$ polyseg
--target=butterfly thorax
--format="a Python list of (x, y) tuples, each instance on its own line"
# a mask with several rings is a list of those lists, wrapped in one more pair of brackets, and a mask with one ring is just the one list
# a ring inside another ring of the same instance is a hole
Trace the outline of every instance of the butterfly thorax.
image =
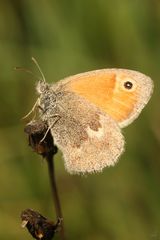
[(50, 85), (43, 81), (39, 81), (36, 88), (39, 95), (38, 105), (40, 114), (43, 119), (46, 120), (47, 120), (48, 117), (46, 116), (51, 115), (51, 109), (53, 113), (53, 110), (56, 106), (56, 102), (57, 98), (56, 97), (56, 93), (51, 89)]

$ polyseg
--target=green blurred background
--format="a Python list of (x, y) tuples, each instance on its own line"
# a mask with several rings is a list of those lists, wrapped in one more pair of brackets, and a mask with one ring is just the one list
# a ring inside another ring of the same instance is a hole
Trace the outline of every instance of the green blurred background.
[(64, 216), (67, 239), (104, 240), (137, 240), (160, 239), (160, 107), (160, 11), (160, 1), (156, 0), (78, 0), (41, 0), (37, 1), (31, 0), (0, 0), (0, 119), (0, 239), (4, 240), (31, 239), (30, 235), (20, 227), (20, 211), (28, 207), (39, 211), (50, 218), (55, 220), (55, 214), (50, 192), (46, 163), (28, 147), (27, 137), (23, 131), (25, 123), (21, 119), (31, 108), (37, 97), (35, 91), (35, 78), (25, 73), (14, 71), (14, 66), (24, 66), (36, 72), (37, 70), (30, 60), (33, 55), (38, 61), (45, 75), (48, 82), (56, 81), (66, 76), (95, 69), (114, 67), (127, 68), (140, 71), (152, 77), (155, 84), (154, 94), (151, 100), (141, 115), (135, 123), (123, 130), (126, 140), (126, 151), (121, 158), (119, 163), (113, 168), (106, 168), (103, 173), (86, 177), (72, 176), (65, 171), (63, 161), (59, 152), (56, 159), (56, 174)]

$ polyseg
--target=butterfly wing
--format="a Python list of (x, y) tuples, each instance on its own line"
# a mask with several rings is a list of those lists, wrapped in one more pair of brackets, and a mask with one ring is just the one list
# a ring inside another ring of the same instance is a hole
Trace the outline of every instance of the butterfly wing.
[[(124, 140), (119, 127), (115, 121), (109, 116), (100, 111), (97, 107), (82, 97), (70, 92), (66, 92), (61, 99), (57, 100), (57, 108), (56, 112), (60, 117), (58, 121), (52, 126), (53, 121), (51, 112), (48, 118), (48, 123), (51, 128), (51, 131), (54, 138), (55, 143), (62, 152), (63, 153), (66, 169), (71, 173), (87, 173), (103, 171), (102, 170), (104, 167), (114, 165), (117, 161), (124, 149)], [(55, 115), (55, 108), (54, 113)]]
[(131, 123), (134, 119), (138, 117), (141, 111), (149, 100), (153, 89), (153, 83), (151, 79), (147, 76), (139, 72), (131, 70), (123, 69), (104, 69), (98, 70), (75, 75), (62, 80), (58, 83), (58, 87), (62, 86), (62, 89), (66, 89), (79, 95), (85, 98), (89, 101), (94, 104), (107, 114), (111, 116), (119, 125), (120, 127), (124, 127)]

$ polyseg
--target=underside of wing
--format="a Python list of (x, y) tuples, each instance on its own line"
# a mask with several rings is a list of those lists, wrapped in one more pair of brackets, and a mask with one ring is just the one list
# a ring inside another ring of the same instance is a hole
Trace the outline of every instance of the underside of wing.
[[(124, 149), (124, 140), (119, 127), (115, 121), (111, 117), (107, 115), (102, 113), (98, 108), (91, 104), (83, 98), (80, 97), (71, 93), (70, 93), (63, 97), (63, 101), (61, 101), (60, 105), (63, 106), (64, 111), (60, 107), (59, 114), (61, 117), (59, 121), (51, 129), (55, 142), (63, 154), (66, 168), (70, 173), (85, 173), (100, 172), (104, 167), (109, 166), (113, 166), (117, 162), (119, 157)], [(51, 125), (52, 120), (51, 123), (49, 119), (49, 125)]]
[[(79, 74), (69, 77), (58, 82), (57, 86), (63, 89), (61, 91), (70, 91), (74, 93), (83, 97), (96, 106), (108, 115), (109, 115), (118, 123), (120, 127), (124, 127), (128, 125), (136, 118), (137, 118), (141, 111), (149, 100), (153, 89), (153, 83), (151, 79), (147, 76), (139, 72), (131, 70), (123, 69), (100, 69), (102, 70), (97, 70)], [(130, 83), (134, 86), (131, 90), (124, 87), (125, 83), (127, 84)]]

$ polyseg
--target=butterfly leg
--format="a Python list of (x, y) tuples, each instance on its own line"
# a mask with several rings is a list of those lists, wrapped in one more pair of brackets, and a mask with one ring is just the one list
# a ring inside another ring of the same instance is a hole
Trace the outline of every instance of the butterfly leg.
[(56, 114), (52, 115), (54, 116), (50, 116), (51, 118), (54, 117), (55, 119), (53, 122), (48, 128), (44, 136), (40, 141), (41, 142), (43, 142), (51, 128), (54, 126), (61, 117), (60, 115)]
[(31, 116), (32, 111), (33, 113), (35, 109), (38, 105), (39, 98), (38, 98), (30, 111), (23, 117), (22, 118), (22, 119), (26, 119), (30, 114)]

